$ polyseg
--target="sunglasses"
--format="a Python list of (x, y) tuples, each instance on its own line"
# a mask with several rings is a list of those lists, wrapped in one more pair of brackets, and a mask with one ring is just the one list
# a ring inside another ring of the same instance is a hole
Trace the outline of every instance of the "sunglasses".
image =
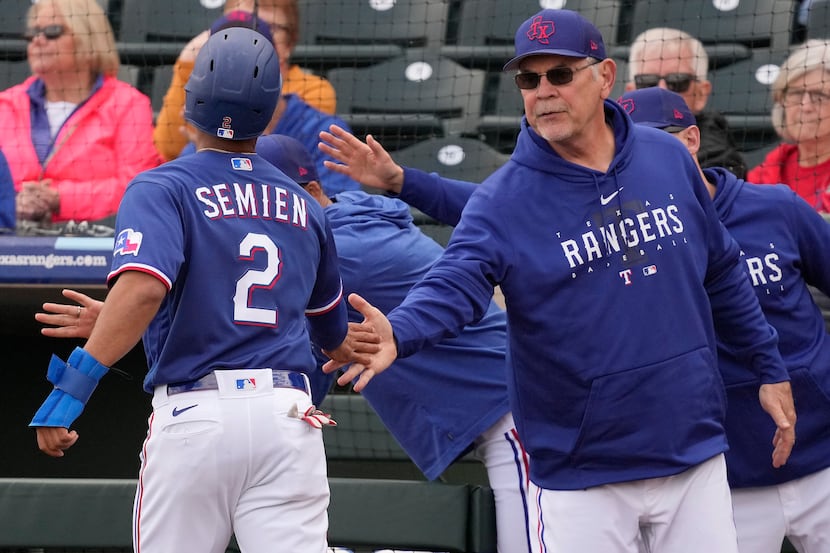
[(529, 72), (524, 72), (516, 74), (514, 78), (515, 82), (519, 89), (528, 90), (536, 89), (539, 85), (543, 76), (547, 79), (550, 84), (557, 86), (565, 85), (573, 81), (575, 73), (598, 63), (600, 61), (594, 61), (586, 65), (578, 68), (564, 67), (555, 67), (541, 74)]
[(66, 32), (66, 28), (62, 25), (55, 24), (42, 27), (34, 27), (28, 28), (24, 31), (23, 36), (26, 40), (31, 41), (41, 34), (48, 40), (54, 40), (62, 36)]
[(692, 82), (698, 80), (694, 74), (686, 73), (670, 73), (666, 75), (648, 74), (639, 74), (634, 77), (635, 85), (637, 89), (649, 88), (658, 86), (661, 80), (665, 81), (667, 90), (678, 93), (686, 92), (689, 88)]

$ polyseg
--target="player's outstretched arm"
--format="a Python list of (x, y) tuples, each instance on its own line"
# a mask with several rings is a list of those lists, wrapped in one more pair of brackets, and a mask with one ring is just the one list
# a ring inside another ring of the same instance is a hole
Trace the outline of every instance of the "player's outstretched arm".
[(796, 414), (790, 383), (786, 381), (777, 383), (761, 385), (759, 395), (762, 407), (773, 419), (777, 427), (772, 443), (774, 447), (772, 458), (774, 467), (778, 468), (785, 465), (795, 443), (795, 436)]
[(45, 336), (59, 338), (88, 338), (91, 333), (103, 305), (103, 302), (94, 299), (80, 292), (69, 289), (64, 289), (61, 294), (75, 304), (47, 303), (43, 304), (42, 308), (44, 312), (36, 313), (34, 318), (40, 323), (51, 326), (41, 329), (41, 333)]
[(345, 175), (369, 187), (388, 191), (399, 194), (403, 186), (404, 172), (402, 167), (395, 162), (390, 155), (371, 135), (367, 135), (365, 144), (349, 132), (336, 125), (330, 125), (329, 132), (321, 131), (319, 135), (321, 141), (317, 148), (340, 162), (324, 161), (325, 166), (331, 170)]
[[(359, 330), (351, 326), (349, 330), (350, 336), (355, 342), (355, 346), (362, 350), (368, 361), (364, 363), (352, 363), (338, 379), (338, 383), (342, 386), (356, 380), (353, 390), (360, 392), (367, 385), (374, 375), (381, 373), (397, 358), (397, 349), (395, 344), (391, 325), (383, 313), (360, 296), (353, 293), (348, 298), (351, 305), (364, 316), (364, 321), (360, 323)], [(323, 366), (323, 372), (330, 373), (348, 364), (333, 359)], [(365, 346), (357, 345), (358, 342), (366, 342)]]

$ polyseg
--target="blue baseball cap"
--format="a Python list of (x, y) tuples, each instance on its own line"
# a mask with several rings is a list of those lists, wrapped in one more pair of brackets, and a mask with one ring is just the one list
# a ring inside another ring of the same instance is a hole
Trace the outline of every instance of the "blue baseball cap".
[(515, 35), (515, 57), (505, 64), (503, 71), (516, 70), (522, 60), (530, 56), (548, 54), (560, 55), (580, 58), (589, 57), (602, 60), (607, 57), (602, 35), (592, 23), (575, 11), (560, 9), (545, 9), (530, 18), (521, 25)]
[(696, 124), (696, 118), (691, 112), (682, 96), (669, 90), (657, 87), (651, 87), (627, 92), (620, 97), (618, 102), (628, 114), (634, 123), (665, 130), (669, 132), (682, 130)]
[(210, 34), (232, 27), (246, 27), (255, 30), (264, 36), (273, 44), (273, 39), (270, 27), (265, 21), (244, 10), (234, 10), (223, 15), (213, 22), (210, 28)]
[(256, 145), (256, 153), (270, 163), (279, 169), (298, 184), (304, 186), (312, 181), (319, 181), (317, 170), (307, 149), (301, 142), (289, 136), (277, 134), (271, 134), (258, 137)]

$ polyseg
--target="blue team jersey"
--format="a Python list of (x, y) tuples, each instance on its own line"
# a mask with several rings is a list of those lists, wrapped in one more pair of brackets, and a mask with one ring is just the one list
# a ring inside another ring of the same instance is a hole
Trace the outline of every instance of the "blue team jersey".
[(785, 466), (775, 469), (770, 462), (769, 439), (775, 429), (773, 421), (763, 410), (758, 400), (759, 378), (739, 361), (730, 346), (719, 340), (719, 364), (727, 389), (728, 407), (726, 425), (730, 448), (726, 457), (730, 486), (739, 488), (774, 485), (808, 475), (830, 466), (830, 338), (820, 311), (806, 285), (810, 284), (830, 294), (830, 256), (826, 254), (830, 239), (830, 225), (806, 202), (786, 186), (753, 185), (739, 179), (723, 168), (705, 169), (708, 181), (716, 183), (714, 204), (723, 223), (740, 246), (746, 272), (767, 319), (779, 334), (779, 349), (789, 372), (798, 418), (796, 428), (797, 442)]
[[(457, 336), (450, 337), (409, 357), (396, 360), (388, 370), (376, 376), (362, 393), (409, 456), (429, 479), (437, 479), (452, 462), (472, 446), (475, 440), (509, 411), (506, 368), (506, 313), (491, 301), (484, 316), (477, 323), (466, 326)], [(420, 231), (413, 223), (409, 208), (402, 201), (360, 191), (337, 194), (335, 202), (325, 209), (336, 240), (345, 290), (358, 293), (385, 314), (401, 303), (409, 290), (441, 256), (443, 248)], [(362, 322), (363, 316), (349, 308), (350, 319)]]
[(345, 337), (347, 323), (336, 253), (330, 229), (319, 204), (289, 178), (257, 155), (202, 151), (139, 174), (127, 188), (117, 216), (113, 264), (108, 279), (110, 286), (123, 271), (138, 270), (162, 280), (170, 291), (143, 337), (149, 370), (143, 385), (148, 392), (158, 385), (197, 379), (217, 368), (269, 368), (311, 372), (316, 368), (310, 345), (309, 330), (318, 345), (334, 349)]

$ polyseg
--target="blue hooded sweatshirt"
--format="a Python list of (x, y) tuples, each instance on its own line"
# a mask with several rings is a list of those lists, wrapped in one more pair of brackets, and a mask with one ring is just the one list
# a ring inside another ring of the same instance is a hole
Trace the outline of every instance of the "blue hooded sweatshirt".
[[(677, 474), (726, 450), (724, 386), (717, 368), (715, 328), (764, 384), (789, 379), (777, 348), (776, 333), (766, 322), (740, 264), (739, 249), (721, 225), (696, 166), (681, 143), (664, 132), (635, 125), (615, 102), (605, 101), (606, 119), (615, 131), (616, 155), (606, 173), (566, 162), (524, 122), (512, 159), (473, 191), (444, 255), (389, 317), (403, 358), (484, 315), (495, 285), (500, 285), (509, 310), (508, 387), (516, 427), (531, 456), (531, 479), (546, 489), (573, 489)], [(764, 450), (770, 460), (772, 433)]]
[[(448, 338), (405, 359), (398, 359), (390, 369), (375, 377), (362, 393), (398, 442), (427, 478), (436, 479), (455, 460), (473, 445), (474, 440), (509, 412), (506, 378), (506, 314), (494, 303), (488, 300), (483, 318), (477, 324), (467, 326), (456, 337)], [(409, 207), (401, 201), (359, 191), (338, 193), (334, 203), (324, 209), (336, 242), (344, 291), (358, 293), (383, 312), (388, 313), (402, 301), (413, 284), (420, 280), (442, 253), (443, 248), (420, 231), (413, 223)], [(350, 320), (360, 321), (364, 318), (350, 307)]]
[(719, 345), (719, 363), (727, 389), (728, 406), (726, 426), (730, 449), (726, 456), (730, 485), (737, 488), (773, 485), (789, 481), (818, 471), (830, 466), (830, 341), (821, 312), (814, 302), (807, 286), (811, 284), (826, 294), (830, 292), (830, 225), (815, 210), (788, 187), (748, 184), (725, 169), (715, 168), (704, 170), (708, 180), (717, 186), (713, 201), (722, 222), (740, 246), (747, 274), (768, 321), (778, 331), (780, 351), (789, 372), (798, 415), (796, 444), (785, 466), (776, 469), (769, 463), (768, 444), (776, 426), (758, 403), (759, 377), (739, 362), (731, 347), (721, 341)]

